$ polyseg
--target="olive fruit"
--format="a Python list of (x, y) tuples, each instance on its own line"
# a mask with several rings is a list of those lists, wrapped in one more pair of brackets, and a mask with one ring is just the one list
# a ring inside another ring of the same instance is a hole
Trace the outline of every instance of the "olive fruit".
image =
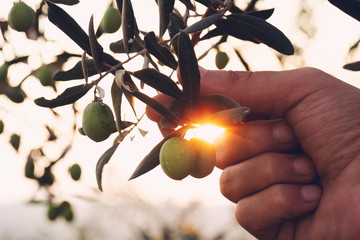
[(190, 172), (190, 175), (196, 178), (203, 178), (209, 175), (213, 170), (215, 166), (216, 160), (216, 155), (214, 146), (210, 143), (205, 140), (197, 138), (191, 138), (190, 141), (195, 151), (195, 159), (194, 164)]
[(65, 219), (65, 220), (69, 222), (73, 220), (73, 211), (71, 205), (68, 201), (64, 201), (59, 205), (58, 210), (59, 208), (59, 212)]
[(229, 57), (228, 56), (225, 52), (219, 51), (218, 51), (215, 57), (215, 62), (216, 66), (218, 69), (222, 69), (225, 68), (229, 61)]
[(4, 128), (4, 123), (1, 119), (0, 121), (0, 134), (3, 132)]
[(35, 166), (34, 165), (33, 159), (29, 158), (26, 163), (25, 166), (24, 173), (25, 177), (32, 179), (35, 178), (34, 171)]
[(14, 134), (11, 135), (10, 139), (10, 143), (16, 151), (18, 151), (20, 144), (20, 137), (19, 135), (14, 133)]
[(4, 63), (4, 64), (0, 66), (0, 82), (5, 82), (7, 78), (8, 71), (8, 67), (9, 67), (8, 63)]
[(8, 18), (8, 22), (11, 27), (15, 30), (20, 32), (24, 32), (28, 30), (32, 25), (34, 20), (34, 15), (35, 17), (34, 11), (27, 5), (23, 2), (18, 2), (13, 5), (9, 13)]
[(57, 217), (59, 214), (59, 208), (53, 204), (51, 203), (50, 203), (47, 210), (47, 216), (49, 220), (54, 221)]
[(76, 163), (74, 164), (68, 169), (72, 179), (76, 181), (80, 179), (81, 175), (81, 168), (79, 164)]
[(165, 141), (160, 150), (159, 156), (160, 164), (163, 170), (167, 176), (171, 178), (176, 180), (180, 180), (188, 176), (193, 166), (195, 153), (193, 148), (190, 142), (184, 138), (178, 137), (174, 137)]
[(88, 137), (94, 141), (99, 142), (104, 140), (108, 138), (113, 132), (115, 127), (114, 118), (112, 111), (109, 106), (101, 102), (93, 102), (88, 104), (83, 113), (82, 122), (82, 127), (84, 132)]
[(37, 72), (36, 75), (40, 82), (43, 86), (50, 86), (51, 84), (54, 72), (53, 68), (51, 66), (47, 65), (44, 65), (40, 67)]
[(100, 23), (100, 29), (105, 33), (113, 33), (117, 31), (120, 27), (121, 23), (121, 17), (119, 11), (115, 8), (111, 6), (106, 10), (106, 11)]
[(26, 96), (26, 94), (19, 86), (15, 87), (8, 86), (7, 91), (6, 89), (6, 94), (7, 96), (12, 102), (17, 103), (22, 103), (24, 100)]

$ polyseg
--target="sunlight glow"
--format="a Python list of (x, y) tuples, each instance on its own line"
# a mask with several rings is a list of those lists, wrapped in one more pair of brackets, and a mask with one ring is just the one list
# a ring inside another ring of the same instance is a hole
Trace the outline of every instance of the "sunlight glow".
[(186, 139), (190, 139), (194, 137), (200, 138), (205, 140), (211, 143), (225, 131), (226, 130), (222, 127), (212, 124), (204, 124), (202, 125), (194, 125), (197, 127), (188, 130), (185, 136)]

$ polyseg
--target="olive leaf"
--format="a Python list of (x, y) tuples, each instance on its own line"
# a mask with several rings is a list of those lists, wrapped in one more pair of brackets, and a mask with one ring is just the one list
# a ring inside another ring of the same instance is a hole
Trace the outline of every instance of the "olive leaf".
[(174, 131), (168, 135), (155, 146), (144, 158), (137, 167), (129, 179), (130, 180), (132, 180), (148, 172), (153, 169), (160, 164), (159, 159), (159, 153), (161, 148), (164, 143), (164, 142), (173, 137), (185, 135), (187, 129), (188, 128), (184, 127)]
[[(110, 43), (110, 45), (109, 47), (112, 52), (117, 53), (126, 53), (124, 46), (124, 40), (122, 39), (115, 42)], [(136, 41), (134, 41), (132, 46), (130, 50), (129, 48), (129, 53), (133, 53), (141, 51), (144, 48)]]
[(178, 98), (184, 97), (182, 92), (174, 81), (170, 78), (154, 69), (148, 68), (147, 68), (134, 72), (134, 76), (139, 79), (146, 84), (167, 95), (170, 96)]
[(173, 11), (170, 15), (170, 22), (168, 26), (168, 31), (171, 38), (172, 38), (182, 30), (186, 28), (186, 26), (182, 17), (174, 12)]
[(105, 151), (99, 159), (96, 166), (96, 177), (99, 191), (103, 191), (102, 186), (102, 174), (104, 166), (108, 163), (110, 159), (113, 155), (120, 144), (119, 142), (116, 143), (106, 151)]
[(116, 0), (117, 7), (120, 13), (122, 13), (123, 1), (124, 0)]
[(123, 0), (122, 11), (122, 27), (124, 43), (124, 48), (126, 53), (129, 54), (134, 41), (135, 27), (135, 18), (131, 2), (130, 0)]
[(181, 2), (190, 10), (195, 11), (195, 7), (190, 0), (180, 0), (180, 2)]
[(360, 61), (356, 61), (356, 62), (349, 63), (344, 65), (343, 68), (348, 70), (355, 71), (360, 71)]
[(275, 9), (273, 7), (272, 9), (268, 9), (264, 10), (254, 11), (246, 12), (245, 14), (260, 18), (265, 20), (271, 17), (274, 12)]
[(169, 24), (170, 20), (170, 13), (173, 11), (175, 0), (157, 0), (157, 2), (159, 10), (159, 35), (161, 39), (163, 36)]
[(101, 73), (101, 71), (103, 63), (103, 48), (99, 43), (95, 34), (93, 20), (93, 14), (90, 19), (88, 30), (89, 34), (89, 39), (92, 56), (94, 60), (95, 64), (95, 67), (98, 73)]
[(177, 66), (177, 62), (173, 55), (168, 48), (159, 44), (154, 33), (155, 32), (149, 32), (149, 33), (145, 35), (144, 39), (145, 43), (145, 48), (154, 56), (161, 62), (165, 65), (168, 66), (173, 69), (176, 70)]
[(59, 7), (47, 1), (48, 7), (48, 16), (49, 20), (61, 30), (86, 52), (90, 55), (91, 55), (91, 51), (90, 44), (88, 36), (85, 32), (69, 14)]
[[(57, 81), (64, 81), (80, 79), (84, 79), (83, 69), (82, 65), (82, 61), (79, 61), (70, 69), (66, 71), (58, 71), (54, 76), (54, 80)], [(95, 63), (93, 59), (87, 59), (85, 62), (89, 77), (97, 74), (98, 73), (96, 67), (95, 68)], [(102, 72), (109, 70), (109, 68), (104, 66), (102, 66)]]
[(179, 118), (171, 111), (159, 102), (152, 98), (138, 91), (129, 91), (129, 93), (147, 105), (152, 108), (164, 117), (177, 124), (178, 125), (183, 125)]
[(79, 0), (47, 0), (49, 1), (56, 4), (56, 3), (60, 4), (69, 5), (74, 5), (79, 3)]
[(291, 55), (294, 53), (294, 49), (289, 39), (278, 29), (263, 19), (256, 17), (248, 15), (242, 14), (230, 14), (227, 18), (233, 29), (239, 32), (249, 36), (253, 38), (260, 43), (263, 43), (272, 48), (283, 54), (287, 55)]
[(184, 95), (188, 102), (188, 106), (191, 111), (195, 106), (199, 95), (200, 89), (200, 74), (198, 65), (196, 57), (192, 43), (188, 35), (184, 32), (180, 31), (178, 39), (178, 56), (179, 68), (183, 90)]
[(193, 24), (183, 30), (186, 33), (193, 33), (204, 30), (205, 29), (209, 27), (216, 22), (221, 19), (224, 14), (224, 12), (220, 13), (213, 14), (204, 18)]
[(347, 14), (356, 19), (359, 21), (360, 21), (360, 2), (355, 0), (346, 0), (348, 1), (340, 0), (329, 0), (329, 2)]
[(116, 122), (116, 126), (119, 133), (121, 132), (122, 126), (123, 125), (121, 119), (121, 111), (122, 95), (123, 91), (122, 93), (121, 87), (120, 89), (114, 80), (111, 87), (111, 94), (113, 107), (115, 115)]
[(74, 103), (75, 102), (86, 94), (92, 87), (92, 85), (79, 85), (72, 87), (68, 88), (61, 94), (55, 98), (50, 100), (48, 100), (43, 97), (36, 99), (35, 102), (36, 105), (43, 107), (53, 108), (65, 105)]

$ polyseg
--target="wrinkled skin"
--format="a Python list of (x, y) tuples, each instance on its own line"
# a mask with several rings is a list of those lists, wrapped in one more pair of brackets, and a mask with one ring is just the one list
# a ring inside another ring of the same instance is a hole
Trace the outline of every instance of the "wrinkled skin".
[[(228, 129), (226, 133), (216, 141), (217, 166), (224, 170), (220, 179), (220, 188), (223, 195), (236, 204), (235, 216), (240, 225), (259, 239), (357, 239), (360, 235), (360, 106), (360, 90), (314, 68), (302, 68), (300, 69), (277, 72), (260, 72), (208, 71), (201, 68), (201, 94), (217, 93), (226, 95), (251, 109), (255, 120)], [(148, 109), (148, 116), (155, 121), (159, 120), (156, 113)], [(166, 104), (169, 99), (158, 95), (156, 98)], [(292, 154), (291, 150), (301, 147), (302, 150)]]

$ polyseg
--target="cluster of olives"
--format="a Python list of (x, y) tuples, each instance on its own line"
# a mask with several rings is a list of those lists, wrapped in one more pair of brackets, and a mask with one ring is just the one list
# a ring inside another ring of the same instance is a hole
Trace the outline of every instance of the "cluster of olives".
[(58, 205), (52, 204), (54, 203), (49, 203), (47, 212), (47, 216), (49, 220), (54, 221), (57, 217), (61, 216), (65, 218), (65, 220), (69, 222), (73, 220), (73, 211), (71, 206), (69, 202), (67, 201), (63, 201)]
[(203, 178), (209, 175), (213, 170), (215, 166), (216, 160), (216, 155), (215, 150), (212, 144), (204, 140), (197, 138), (191, 138), (190, 140), (180, 137), (173, 137), (164, 142), (160, 150), (159, 156), (160, 164), (163, 170), (167, 176), (175, 180), (181, 180), (190, 175), (196, 178)]

